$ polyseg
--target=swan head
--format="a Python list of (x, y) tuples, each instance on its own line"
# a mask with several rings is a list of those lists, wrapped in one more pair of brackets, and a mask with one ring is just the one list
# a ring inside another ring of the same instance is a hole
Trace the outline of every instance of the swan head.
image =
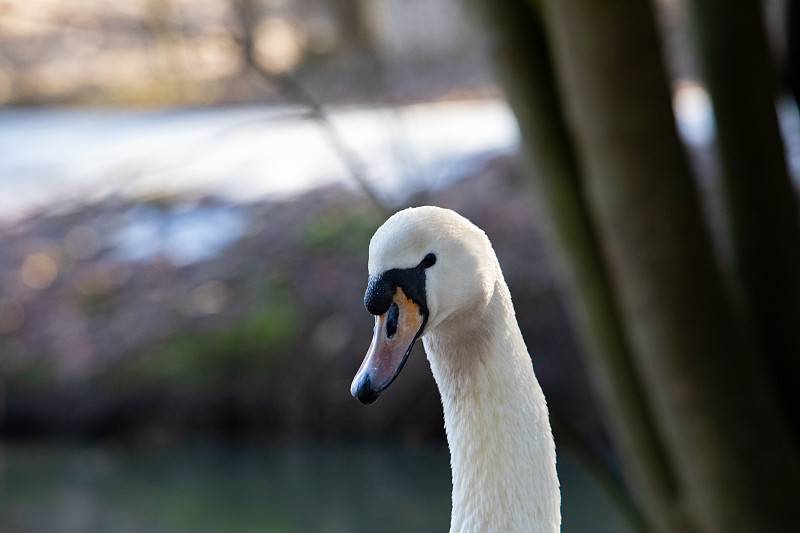
[(463, 217), (448, 209), (427, 206), (406, 209), (393, 215), (376, 231), (369, 245), (369, 280), (364, 299), (365, 307), (375, 318), (374, 334), (369, 350), (351, 386), (351, 394), (362, 403), (369, 404), (377, 400), (379, 395), (398, 375), (417, 339), (455, 321), (466, 320), (470, 312), (485, 306), (499, 271), (497, 260), (485, 233)]

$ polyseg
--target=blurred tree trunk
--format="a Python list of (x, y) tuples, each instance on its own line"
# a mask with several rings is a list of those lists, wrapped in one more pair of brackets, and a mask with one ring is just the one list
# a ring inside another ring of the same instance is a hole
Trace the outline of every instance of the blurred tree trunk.
[[(577, 312), (586, 340), (604, 343), (589, 360), (600, 361), (604, 350), (617, 355), (602, 360), (600, 383), (625, 384), (607, 365), (615, 358), (625, 364), (629, 350), (634, 367), (624, 404), (636, 396), (638, 378), (656, 420), (657, 432), (669, 458), (659, 461), (665, 477), (648, 477), (640, 462), (636, 467), (638, 480), (667, 495), (661, 504), (669, 507), (669, 494), (676, 493), (693, 525), (674, 523), (666, 528), (698, 530), (707, 533), (800, 531), (800, 511), (793, 500), (800, 491), (798, 459), (757, 367), (757, 351), (739, 329), (717, 270), (688, 163), (677, 136), (652, 8), (646, 0), (549, 0), (505, 3), (501, 6), (483, 0), (486, 18), (494, 23), (500, 70), (538, 176), (556, 237), (570, 266), (567, 279)], [(543, 40), (534, 9), (541, 4), (549, 40)], [(549, 42), (561, 97), (553, 89), (548, 58)], [(629, 424), (632, 420), (616, 412), (617, 423)], [(566, 115), (566, 128), (560, 118), (561, 101)], [(674, 468), (675, 482), (671, 485), (668, 466)], [(608, 312), (603, 323), (597, 309)]]
[(258, 67), (258, 62), (255, 55), (256, 45), (255, 41), (256, 27), (260, 21), (258, 7), (255, 0), (230, 0), (231, 10), (234, 16), (234, 22), (232, 31), (234, 40), (238, 45), (242, 58), (241, 69), (243, 73), (250, 71)]
[(143, 23), (147, 31), (149, 64), (151, 76), (154, 80), (173, 78), (179, 82), (174, 85), (178, 102), (186, 99), (185, 75), (177, 79), (176, 75), (186, 72), (186, 51), (183, 33), (181, 32), (179, 14), (171, 0), (146, 0)]
[(745, 302), (746, 314), (783, 407), (783, 414), (792, 422), (795, 438), (800, 438), (800, 289), (800, 222), (797, 209), (797, 198), (789, 178), (773, 95), (773, 71), (766, 39), (760, 2), (753, 0), (730, 2), (726, 0), (690, 0), (689, 5), (701, 65), (714, 107), (735, 264)]
[(567, 112), (584, 169), (589, 203), (617, 296), (628, 337), (678, 475), (688, 507), (700, 530), (708, 533), (800, 531), (800, 511), (794, 501), (800, 487), (796, 459), (752, 362), (755, 355), (740, 333), (729, 306), (715, 264), (690, 170), (677, 135), (652, 7), (646, 0), (543, 0), (543, 5)]
[(796, 103), (800, 107), (800, 0), (787, 0), (786, 25), (786, 32), (787, 50), (786, 65), (787, 77), (789, 89), (793, 95)]
[(674, 480), (660, 441), (647, 408), (647, 403), (636, 377), (598, 247), (587, 213), (572, 143), (562, 116), (560, 98), (556, 91), (548, 47), (538, 11), (525, 0), (509, 0), (502, 2), (475, 1), (489, 32), (494, 62), (520, 126), (541, 207), (548, 214), (548, 242), (562, 261), (556, 268), (577, 330), (580, 334), (592, 384), (612, 432), (612, 438), (620, 455), (630, 491), (638, 503), (648, 530), (665, 532), (690, 530), (682, 513)]
[(363, 0), (336, 0), (331, 3), (332, 10), (335, 14), (339, 27), (339, 34), (343, 40), (344, 47), (367, 52), (372, 51), (374, 47), (373, 36), (365, 11), (369, 9), (368, 3)]

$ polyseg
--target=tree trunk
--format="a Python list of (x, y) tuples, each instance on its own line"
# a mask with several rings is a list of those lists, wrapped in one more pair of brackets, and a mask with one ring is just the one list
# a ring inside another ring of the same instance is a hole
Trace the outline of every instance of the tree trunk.
[(795, 438), (800, 442), (800, 281), (800, 222), (797, 209), (797, 197), (789, 178), (773, 97), (774, 77), (764, 29), (760, 3), (756, 0), (730, 2), (726, 0), (691, 0), (689, 4), (704, 80), (710, 92), (715, 114), (735, 265), (744, 297), (745, 319), (749, 321), (786, 417), (794, 429)]
[(495, 66), (520, 127), (537, 194), (548, 221), (547, 236), (554, 256), (562, 259), (556, 269), (577, 330), (581, 337), (585, 359), (595, 394), (602, 407), (617, 451), (620, 455), (630, 490), (642, 510), (648, 530), (663, 532), (690, 531), (682, 512), (673, 477), (661, 443), (647, 409), (647, 403), (633, 370), (630, 355), (593, 231), (587, 213), (571, 139), (564, 123), (559, 96), (555, 88), (550, 57), (539, 14), (526, 0), (509, 0), (502, 2), (476, 0), (489, 34)]
[(786, 25), (786, 66), (785, 66), (788, 88), (793, 96), (797, 105), (800, 106), (800, 0), (787, 0)]
[(800, 489), (797, 462), (752, 369), (753, 354), (740, 335), (720, 282), (690, 171), (677, 136), (651, 4), (643, 0), (546, 0), (542, 2), (576, 148), (585, 172), (587, 196), (617, 295), (626, 333), (678, 475), (682, 494), (700, 530), (710, 533), (799, 531), (800, 511), (794, 500)]

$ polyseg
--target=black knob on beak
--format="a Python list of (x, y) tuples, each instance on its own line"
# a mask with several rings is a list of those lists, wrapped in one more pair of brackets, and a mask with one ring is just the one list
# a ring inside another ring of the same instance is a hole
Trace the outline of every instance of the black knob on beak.
[(376, 316), (382, 315), (388, 311), (392, 303), (394, 292), (394, 286), (387, 280), (385, 276), (374, 276), (369, 278), (368, 286), (364, 298), (364, 305), (369, 313)]

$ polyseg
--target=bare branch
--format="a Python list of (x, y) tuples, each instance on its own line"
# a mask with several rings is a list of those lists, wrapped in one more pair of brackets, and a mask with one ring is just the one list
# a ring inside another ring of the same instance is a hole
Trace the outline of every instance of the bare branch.
[(345, 144), (323, 105), (305, 86), (289, 73), (277, 73), (266, 68), (258, 61), (255, 51), (255, 25), (258, 18), (253, 0), (232, 0), (234, 11), (237, 17), (240, 31), (235, 35), (234, 39), (240, 47), (245, 63), (245, 69), (257, 73), (263, 80), (276, 87), (283, 98), (307, 108), (310, 118), (316, 121), (327, 138), (329, 144), (346, 166), (351, 177), (366, 195), (383, 214), (388, 216), (391, 212), (380, 197), (368, 177), (364, 165), (358, 155)]

